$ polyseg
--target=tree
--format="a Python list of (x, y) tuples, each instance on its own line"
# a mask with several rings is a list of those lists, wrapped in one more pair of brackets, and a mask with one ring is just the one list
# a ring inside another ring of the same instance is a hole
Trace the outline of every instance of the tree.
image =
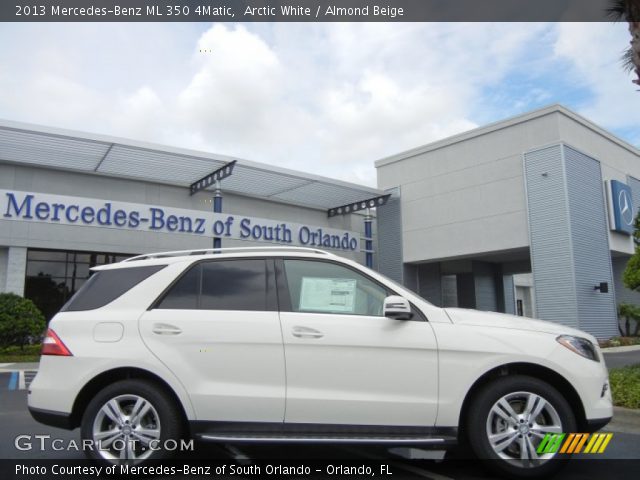
[(15, 345), (22, 347), (29, 342), (33, 337), (37, 337), (42, 334), (46, 324), (44, 317), (32, 301), (24, 298), (12, 293), (2, 293), (0, 296), (0, 346), (5, 347)]
[(619, 316), (625, 320), (625, 332), (620, 329), (623, 336), (632, 336), (631, 332), (630, 321), (633, 320), (635, 321), (635, 328), (633, 333), (634, 337), (638, 335), (640, 328), (640, 307), (636, 305), (624, 303), (621, 303), (618, 308)]
[(640, 290), (640, 213), (635, 217), (634, 228), (634, 232), (633, 234), (635, 246), (635, 252), (629, 260), (623, 273), (623, 283), (628, 289), (635, 290)]
[(622, 59), (624, 67), (628, 70), (634, 72), (637, 78), (632, 82), (640, 86), (640, 0), (610, 0), (610, 4), (607, 10), (609, 16), (615, 21), (626, 21), (629, 25), (629, 31), (631, 35), (631, 45), (624, 53)]

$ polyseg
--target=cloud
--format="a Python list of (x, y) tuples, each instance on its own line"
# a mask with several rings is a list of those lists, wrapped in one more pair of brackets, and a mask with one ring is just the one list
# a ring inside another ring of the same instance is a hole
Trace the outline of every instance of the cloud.
[(558, 27), (558, 35), (555, 47), (555, 55), (570, 64), (569, 74), (577, 87), (587, 88), (592, 94), (579, 105), (580, 113), (606, 128), (613, 129), (637, 126), (639, 118), (638, 109), (633, 107), (640, 100), (636, 85), (631, 83), (632, 75), (624, 71), (620, 60), (623, 50), (627, 48), (630, 40), (627, 25), (622, 23), (615, 24), (605, 23), (560, 23)]
[[(0, 97), (0, 115), (10, 119), (90, 131), (220, 153), (372, 185), (376, 184), (373, 160), (473, 128), (479, 123), (500, 119), (543, 101), (559, 101), (545, 75), (559, 62), (567, 64), (574, 81), (593, 93), (583, 104), (585, 113), (604, 125), (627, 125), (634, 109), (627, 109), (621, 120), (618, 106), (630, 104), (630, 95), (619, 92), (627, 86), (615, 57), (627, 42), (610, 25), (487, 24), (335, 23), (314, 24), (265, 23), (261, 24), (164, 24), (10, 25), (0, 32), (0, 89), (13, 94)], [(524, 85), (518, 83), (518, 74), (533, 70), (541, 74)], [(503, 92), (500, 101), (493, 105), (494, 92)]]

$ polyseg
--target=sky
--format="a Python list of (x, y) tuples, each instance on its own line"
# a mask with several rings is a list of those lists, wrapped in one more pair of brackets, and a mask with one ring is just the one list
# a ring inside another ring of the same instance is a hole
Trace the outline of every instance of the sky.
[(2, 119), (83, 131), (206, 151), (376, 186), (375, 160), (493, 122), (554, 103), (563, 104), (635, 146), (640, 146), (640, 93), (620, 64), (620, 56), (631, 40), (625, 24), (597, 23), (472, 23), (242, 23), (4, 24), (0, 30), (0, 113)]

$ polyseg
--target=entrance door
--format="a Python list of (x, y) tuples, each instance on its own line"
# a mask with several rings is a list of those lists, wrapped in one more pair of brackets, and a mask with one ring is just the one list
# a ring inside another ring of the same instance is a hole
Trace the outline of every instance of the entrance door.
[(332, 261), (285, 259), (279, 266), (284, 275), (279, 274), (280, 307), (286, 360), (287, 392), (285, 423), (319, 423), (361, 425), (397, 425), (434, 426), (437, 410), (437, 347), (431, 325), (419, 314), (411, 320), (394, 320), (382, 316), (384, 298), (391, 292), (362, 273)]
[(283, 422), (285, 401), (285, 381), (282, 337), (276, 304), (273, 260), (257, 259), (220, 260), (198, 262), (184, 273), (152, 310), (145, 313), (140, 321), (140, 330), (145, 342), (151, 350), (181, 381), (190, 395), (198, 420)]

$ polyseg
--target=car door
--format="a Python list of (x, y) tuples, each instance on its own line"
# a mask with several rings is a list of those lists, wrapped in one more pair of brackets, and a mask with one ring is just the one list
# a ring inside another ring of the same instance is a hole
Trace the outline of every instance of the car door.
[(343, 264), (326, 260), (286, 259), (277, 261), (280, 313), (285, 349), (287, 386), (285, 423), (313, 423), (353, 425), (397, 425), (434, 426), (437, 412), (437, 349), (435, 336), (426, 318), (417, 311), (412, 320), (395, 320), (382, 316), (384, 298), (392, 292), (363, 273)]
[(184, 273), (140, 320), (140, 331), (147, 346), (182, 382), (189, 394), (198, 420), (273, 422), (283, 422), (285, 402), (285, 383), (283, 345), (276, 303), (273, 260), (260, 258), (199, 261)]

